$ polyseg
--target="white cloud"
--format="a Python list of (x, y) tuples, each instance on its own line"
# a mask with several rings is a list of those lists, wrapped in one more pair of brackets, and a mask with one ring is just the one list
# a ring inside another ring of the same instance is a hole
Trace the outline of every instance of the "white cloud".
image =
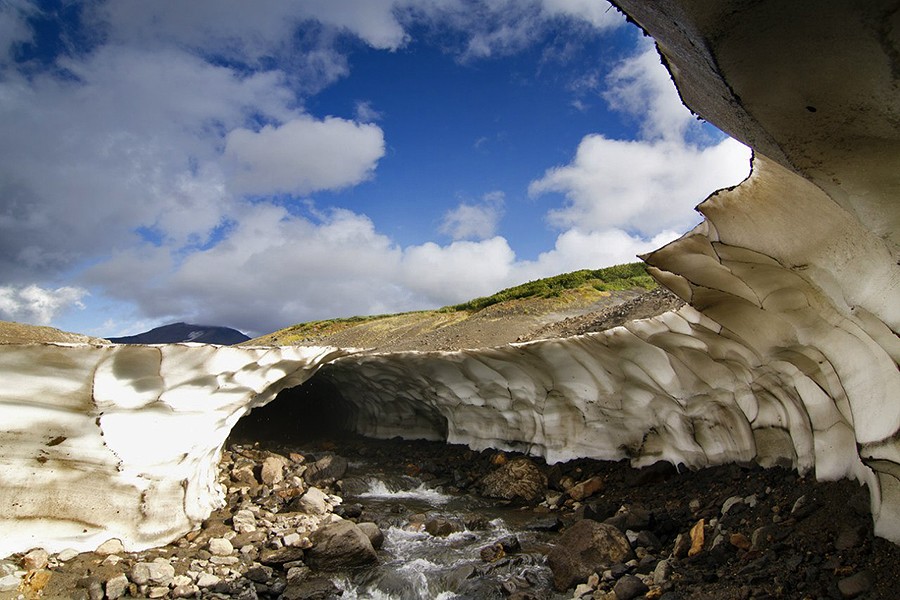
[(485, 195), (480, 203), (461, 203), (456, 207), (445, 213), (439, 231), (449, 236), (454, 240), (482, 240), (495, 236), (499, 222), (503, 215), (504, 196), (503, 192), (495, 191)]
[(674, 140), (683, 138), (690, 125), (695, 123), (694, 117), (681, 101), (676, 88), (667, 69), (663, 65), (654, 45), (648, 38), (640, 43), (638, 53), (620, 62), (606, 78), (608, 89), (603, 93), (603, 97), (612, 109), (619, 111), (640, 122), (641, 131), (645, 139), (652, 140), (660, 138)]
[(595, 134), (585, 136), (579, 144), (574, 158), (569, 164), (548, 169), (543, 176), (529, 184), (529, 195), (536, 196), (550, 192), (562, 193), (567, 201), (562, 207), (548, 212), (548, 220), (562, 229), (573, 228), (583, 232), (623, 229), (650, 238), (664, 230), (684, 231), (700, 220), (693, 208), (715, 190), (740, 183), (749, 173), (750, 151), (740, 143), (724, 137), (714, 144), (704, 145), (691, 142), (689, 138), (709, 138), (681, 101), (665, 67), (661, 64), (654, 47), (644, 41), (637, 54), (621, 62), (606, 80), (610, 88), (603, 96), (612, 107), (632, 118), (641, 118), (642, 140), (618, 140)]
[(700, 219), (693, 209), (702, 199), (717, 189), (736, 184), (746, 177), (749, 170), (749, 149), (729, 138), (714, 146), (702, 148), (675, 141), (632, 141), (612, 140), (600, 135), (588, 135), (580, 142), (574, 159), (570, 164), (548, 170), (542, 178), (531, 183), (529, 193), (534, 196), (550, 192), (564, 193), (567, 200), (566, 206), (550, 211), (548, 217), (551, 223), (561, 228), (577, 228), (584, 231), (622, 228), (650, 237), (665, 229), (686, 230)]
[(542, 0), (545, 11), (551, 15), (562, 15), (582, 20), (587, 22), (597, 29), (602, 30), (612, 29), (621, 25), (625, 22), (625, 17), (609, 3), (601, 0)]
[(383, 118), (383, 114), (374, 108), (370, 102), (366, 101), (357, 101), (355, 105), (355, 112), (356, 120), (361, 123), (372, 123), (380, 120)]
[(320, 121), (305, 116), (276, 127), (267, 125), (257, 132), (241, 128), (231, 131), (226, 138), (225, 156), (233, 165), (233, 179), (238, 191), (251, 194), (306, 193), (328, 189), (338, 189), (357, 184), (371, 176), (378, 161), (384, 154), (384, 139), (382, 130), (373, 124), (359, 124), (343, 119), (330, 117)]
[(38, 12), (35, 6), (24, 0), (7, 0), (0, 4), (0, 67), (11, 60), (17, 45), (32, 40), (33, 35), (25, 20), (30, 15)]
[(49, 325), (57, 315), (66, 310), (73, 308), (84, 308), (82, 298), (87, 295), (87, 291), (81, 288), (67, 286), (54, 289), (47, 289), (34, 284), (20, 287), (8, 286), (0, 286), (0, 320), (17, 321), (41, 325)]

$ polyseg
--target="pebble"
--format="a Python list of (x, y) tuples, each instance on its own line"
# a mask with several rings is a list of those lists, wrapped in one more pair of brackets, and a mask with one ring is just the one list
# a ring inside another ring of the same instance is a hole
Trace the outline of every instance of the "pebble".
[(167, 586), (173, 579), (175, 575), (175, 570), (173, 566), (167, 562), (161, 561), (156, 561), (152, 562), (139, 562), (132, 566), (130, 580), (139, 585), (143, 585), (152, 583)]
[(284, 459), (279, 457), (271, 456), (263, 460), (261, 467), (260, 478), (263, 484), (270, 486), (279, 483), (283, 481)]
[(22, 568), (29, 571), (42, 569), (46, 567), (49, 561), (49, 553), (42, 549), (34, 549), (24, 555), (21, 562)]
[(217, 576), (210, 573), (201, 573), (196, 582), (198, 587), (203, 588), (212, 587), (220, 582), (220, 578)]
[(124, 596), (130, 583), (128, 577), (124, 574), (119, 574), (106, 581), (105, 588), (106, 597), (110, 600), (115, 600)]
[(104, 556), (115, 554), (120, 554), (125, 551), (124, 546), (122, 541), (116, 538), (112, 538), (99, 545), (94, 552), (99, 555)]
[(62, 562), (66, 562), (73, 559), (78, 556), (79, 552), (73, 549), (63, 549), (57, 556), (57, 560)]
[(866, 571), (862, 571), (848, 577), (841, 579), (838, 583), (838, 588), (843, 598), (855, 598), (870, 591), (873, 585), (873, 579), (870, 573)]
[(234, 550), (234, 548), (230, 541), (224, 538), (213, 538), (209, 540), (209, 552), (215, 556), (228, 556), (232, 554)]
[(631, 575), (625, 575), (618, 580), (613, 588), (617, 600), (631, 600), (645, 594), (650, 589), (642, 580), (635, 576)]
[(0, 577), (0, 591), (10, 591), (15, 590), (18, 588), (22, 578), (11, 573)]

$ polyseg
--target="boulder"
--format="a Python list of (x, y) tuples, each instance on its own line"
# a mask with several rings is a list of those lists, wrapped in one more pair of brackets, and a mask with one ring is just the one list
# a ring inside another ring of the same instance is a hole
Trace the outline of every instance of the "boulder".
[(481, 489), (484, 496), (509, 500), (521, 500), (527, 502), (532, 502), (542, 499), (547, 487), (547, 479), (538, 467), (529, 458), (518, 458), (507, 463), (485, 476), (481, 482)]
[(548, 564), (553, 574), (554, 585), (558, 591), (564, 591), (577, 584), (585, 581), (593, 573), (617, 563), (621, 563), (633, 558), (632, 549), (625, 535), (613, 526), (586, 519), (575, 523), (560, 536), (558, 543), (552, 548), (547, 557)]
[(322, 570), (337, 570), (345, 568), (363, 566), (377, 562), (377, 555), (369, 538), (357, 525), (349, 521), (341, 520), (323, 527), (312, 534), (310, 538), (314, 545), (306, 552), (306, 561), (310, 566)]
[(332, 484), (343, 477), (347, 470), (348, 466), (347, 460), (340, 456), (331, 454), (324, 456), (307, 467), (303, 477), (310, 486), (315, 486), (324, 487)]

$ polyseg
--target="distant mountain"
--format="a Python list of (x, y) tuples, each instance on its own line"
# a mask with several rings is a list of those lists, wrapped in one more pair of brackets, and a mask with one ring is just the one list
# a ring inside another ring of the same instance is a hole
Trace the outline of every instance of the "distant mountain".
[(251, 339), (237, 330), (225, 327), (189, 324), (180, 322), (155, 328), (146, 332), (130, 336), (108, 338), (111, 342), (121, 344), (155, 344), (189, 342), (223, 345), (234, 345)]

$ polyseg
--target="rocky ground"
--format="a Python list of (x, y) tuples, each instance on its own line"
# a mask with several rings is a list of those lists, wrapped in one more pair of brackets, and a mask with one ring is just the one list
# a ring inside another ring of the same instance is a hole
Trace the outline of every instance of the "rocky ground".
[[(516, 508), (529, 527), (549, 533), (546, 552), (553, 579), (543, 587), (530, 576), (511, 577), (468, 598), (507, 597), (518, 600), (558, 597), (612, 599), (897, 598), (895, 579), (900, 570), (900, 547), (873, 536), (865, 489), (851, 482), (820, 483), (787, 470), (733, 465), (680, 473), (667, 464), (636, 471), (625, 464), (584, 460), (549, 466), (535, 459), (491, 451), (477, 453), (462, 447), (421, 442), (354, 440), (321, 443), (300, 453), (289, 448), (232, 445), (221, 462), (221, 481), (228, 487), (227, 504), (198, 529), (167, 547), (127, 554), (114, 539), (91, 553), (64, 552), (47, 556), (41, 549), (0, 560), (0, 598), (311, 598), (341, 597), (331, 578), (335, 572), (361, 568), (381, 560), (378, 549), (386, 523), (372, 523), (365, 505), (341, 503), (347, 460), (365, 459), (417, 477), (448, 493), (484, 495)], [(478, 527), (478, 520), (436, 513), (392, 516), (433, 535), (446, 535), (455, 528)], [(516, 558), (521, 549), (515, 536), (480, 549), (472, 559), (485, 567), (470, 570), (470, 578)]]

